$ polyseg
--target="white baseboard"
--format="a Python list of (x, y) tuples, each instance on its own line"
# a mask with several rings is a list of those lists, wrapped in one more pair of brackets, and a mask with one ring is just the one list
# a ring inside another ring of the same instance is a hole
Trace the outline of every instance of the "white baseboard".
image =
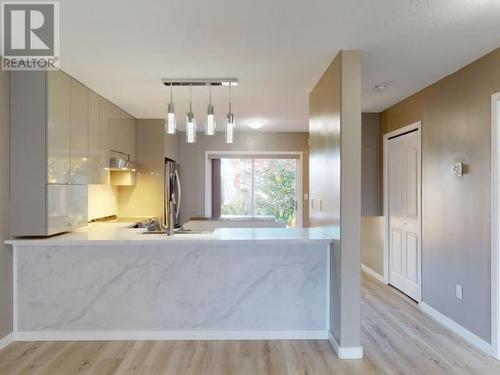
[(363, 264), (361, 264), (361, 270), (370, 276), (381, 282), (385, 284), (384, 277), (369, 267)]
[(490, 356), (492, 353), (492, 348), (490, 344), (479, 337), (462, 326), (425, 303), (420, 301), (419, 306), (421, 310), (435, 320), (463, 338), (470, 343)]
[(334, 336), (329, 332), (328, 335), (328, 339), (335, 352), (339, 359), (363, 359), (363, 346), (355, 347), (341, 347), (338, 343)]
[(19, 331), (15, 333), (15, 341), (121, 341), (144, 340), (158, 341), (179, 340), (296, 340), (305, 339), (309, 340), (318, 339), (328, 339), (328, 330), (279, 331), (247, 331), (233, 330), (205, 331), (199, 330), (195, 331), (182, 330), (178, 331)]
[(14, 341), (14, 335), (15, 334), (11, 333), (6, 336), (0, 339), (0, 350), (4, 348)]

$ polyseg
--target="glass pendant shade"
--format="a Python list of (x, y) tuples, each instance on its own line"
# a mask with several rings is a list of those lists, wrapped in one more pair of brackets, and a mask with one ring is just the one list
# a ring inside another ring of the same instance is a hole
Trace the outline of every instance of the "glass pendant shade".
[(175, 134), (176, 132), (176, 127), (175, 110), (173, 102), (168, 104), (167, 114), (165, 122), (166, 133), (169, 134)]
[(208, 135), (213, 135), (215, 134), (216, 126), (216, 119), (214, 113), (214, 108), (212, 104), (209, 104), (208, 106), (206, 123), (205, 126), (205, 134)]
[(226, 116), (225, 125), (225, 139), (226, 143), (231, 144), (234, 142), (234, 135), (235, 125), (234, 116), (231, 112)]
[(195, 143), (196, 141), (196, 121), (192, 112), (189, 112), (186, 116), (186, 143)]

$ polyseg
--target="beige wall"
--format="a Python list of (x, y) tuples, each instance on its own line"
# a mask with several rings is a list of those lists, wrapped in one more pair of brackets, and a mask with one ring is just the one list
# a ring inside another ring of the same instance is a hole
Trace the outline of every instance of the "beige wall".
[(309, 172), (310, 188), (310, 201), (309, 224), (313, 226), (340, 225), (340, 154), (341, 110), (341, 59), (339, 54), (325, 72), (309, 96), (310, 118), (309, 130), (310, 134), (310, 168)]
[(336, 241), (332, 252), (330, 300), (330, 330), (339, 345), (345, 347), (360, 347), (360, 267), (361, 187), (361, 57), (359, 51), (340, 51), (314, 88), (310, 95), (310, 198), (314, 200), (310, 213), (310, 224), (316, 226), (335, 226), (340, 228), (340, 241)]
[(0, 339), (11, 333), (13, 328), (12, 293), (12, 249), (2, 243), (9, 238), (9, 73), (0, 70)]
[(136, 159), (139, 164), (135, 186), (118, 186), (118, 212), (119, 216), (126, 217), (150, 216), (159, 217), (163, 217), (163, 197), (162, 193), (163, 189), (163, 167), (164, 163), (163, 154), (163, 126), (162, 122), (153, 120), (138, 120), (136, 128)]
[[(460, 70), (384, 111), (381, 116), (382, 129), (385, 133), (416, 121), (422, 120), (422, 146), (423, 230), (422, 234), (423, 248), (422, 255), (423, 301), (488, 342), (491, 338), (490, 293), (490, 210), (491, 204), (490, 193), (490, 121), (491, 115), (490, 108), (491, 94), (500, 91), (500, 48), (492, 52)], [(463, 162), (467, 167), (464, 177), (455, 176), (450, 172), (454, 162)], [(463, 300), (458, 300), (455, 296), (455, 284), (463, 285)]]
[[(307, 133), (282, 133), (248, 132), (237, 131), (234, 144), (225, 144), (223, 132), (218, 133), (214, 136), (206, 136), (202, 133), (197, 133), (197, 144), (186, 144), (184, 140), (184, 133), (178, 133), (178, 160), (180, 164), (180, 172), (182, 183), (181, 222), (183, 223), (196, 216), (204, 216), (205, 208), (205, 151), (303, 151), (303, 192), (307, 194), (309, 190), (308, 179), (308, 158)], [(303, 205), (304, 225), (307, 225), (308, 206), (306, 200)]]
[(103, 185), (88, 185), (88, 221), (109, 216), (118, 215), (118, 208), (117, 201), (118, 191), (116, 186), (107, 185), (101, 184)]

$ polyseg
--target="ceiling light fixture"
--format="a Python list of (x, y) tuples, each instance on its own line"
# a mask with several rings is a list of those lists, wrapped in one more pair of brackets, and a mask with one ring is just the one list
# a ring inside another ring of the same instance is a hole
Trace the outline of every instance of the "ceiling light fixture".
[(248, 127), (255, 130), (262, 128), (263, 124), (264, 125), (263, 121), (257, 120), (251, 120), (253, 121), (249, 121), (247, 124)]
[(189, 90), (189, 100), (190, 102), (189, 107), (189, 111), (186, 115), (186, 143), (195, 143), (196, 141), (196, 120), (192, 111), (192, 85), (190, 85)]
[(175, 134), (176, 130), (175, 108), (174, 105), (173, 101), (172, 84), (170, 84), (170, 101), (167, 108), (167, 113), (165, 123), (166, 133), (169, 134)]
[(216, 131), (216, 119), (214, 109), (212, 102), (212, 86), (229, 86), (229, 112), (225, 119), (225, 137), (226, 143), (234, 143), (234, 137), (235, 125), (234, 114), (232, 113), (231, 92), (232, 86), (238, 86), (239, 82), (237, 78), (181, 78), (171, 79), (163, 78), (162, 83), (166, 86), (170, 86), (170, 102), (167, 108), (167, 114), (165, 120), (166, 134), (175, 134), (176, 130), (176, 122), (172, 91), (174, 86), (189, 86), (189, 112), (186, 113), (186, 143), (196, 143), (197, 134), (196, 133), (196, 122), (192, 108), (192, 86), (209, 86), (209, 103), (207, 109), (207, 114), (205, 126), (205, 135), (214, 135)]
[(216, 126), (216, 120), (214, 112), (214, 107), (212, 104), (212, 86), (210, 82), (209, 84), (209, 102), (207, 110), (207, 117), (205, 127), (205, 134), (208, 135), (213, 135), (215, 134)]
[(229, 111), (226, 117), (225, 122), (225, 139), (226, 143), (231, 144), (234, 142), (234, 135), (235, 125), (234, 114), (232, 113), (231, 98), (231, 87), (232, 85), (230, 83), (229, 88)]

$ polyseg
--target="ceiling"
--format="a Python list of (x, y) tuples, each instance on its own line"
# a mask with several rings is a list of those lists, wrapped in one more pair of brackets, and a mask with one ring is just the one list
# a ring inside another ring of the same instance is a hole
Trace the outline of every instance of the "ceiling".
[[(162, 78), (238, 77), (241, 85), (233, 89), (233, 109), (239, 126), (252, 119), (262, 119), (266, 125), (260, 131), (308, 131), (308, 94), (323, 72), (340, 49), (358, 49), (362, 51), (363, 61), (362, 103), (364, 112), (378, 112), (425, 87), (500, 46), (500, 0), (253, 0), (249, 1), (227, 0), (84, 0), (63, 0), (61, 4), (61, 68), (137, 118), (163, 118), (170, 91), (160, 83)], [(208, 88), (193, 88), (193, 109), (201, 124), (208, 100)], [(227, 111), (227, 88), (213, 88), (213, 98), (219, 124)], [(188, 88), (174, 89), (174, 100), (179, 119), (188, 108)], [(373, 86), (379, 83), (391, 84), (382, 92), (374, 92)], [(184, 120), (178, 122), (183, 128)]]

